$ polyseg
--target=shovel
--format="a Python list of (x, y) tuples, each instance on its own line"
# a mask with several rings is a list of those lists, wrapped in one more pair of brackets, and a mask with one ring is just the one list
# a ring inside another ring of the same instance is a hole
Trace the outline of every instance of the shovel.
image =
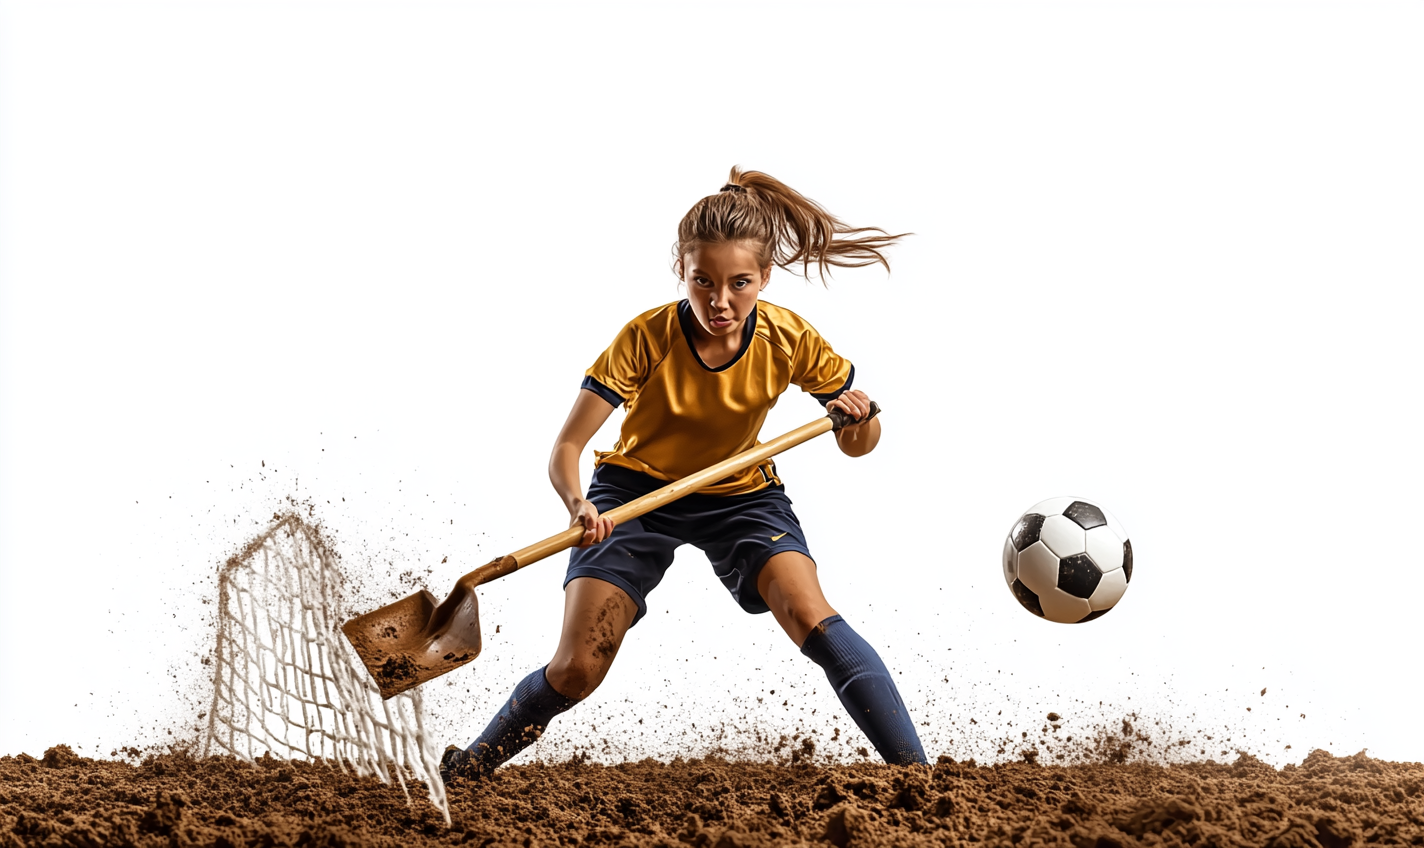
[[(586, 529), (577, 525), (537, 543), (491, 561), (461, 577), (448, 597), (437, 605), (435, 597), (425, 589), (386, 606), (347, 621), (341, 629), (378, 685), (382, 698), (387, 699), (462, 666), (478, 657), (482, 644), (475, 588), (580, 543)], [(825, 432), (839, 429), (857, 421), (841, 411), (833, 411), (828, 415), (602, 514), (619, 525), (725, 478)], [(873, 402), (867, 420), (879, 413), (879, 406)]]

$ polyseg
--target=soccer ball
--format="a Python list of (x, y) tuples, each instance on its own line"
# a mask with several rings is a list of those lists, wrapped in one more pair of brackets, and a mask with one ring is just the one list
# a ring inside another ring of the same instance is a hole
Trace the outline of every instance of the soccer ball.
[(1104, 508), (1081, 498), (1063, 497), (1046, 500), (1028, 509), (1013, 526), (1004, 545), (1003, 564), (1005, 580), (1021, 605), (1034, 614), (1058, 623), (1082, 623), (1104, 615), (1119, 601), (1131, 580), (1133, 566), (1132, 545), (1123, 526)]

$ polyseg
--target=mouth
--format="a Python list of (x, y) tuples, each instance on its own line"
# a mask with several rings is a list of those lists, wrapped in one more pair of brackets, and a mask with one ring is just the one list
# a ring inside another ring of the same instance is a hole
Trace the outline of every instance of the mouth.
[(733, 319), (730, 317), (715, 317), (709, 316), (709, 324), (714, 328), (720, 329), (728, 327), (733, 323)]

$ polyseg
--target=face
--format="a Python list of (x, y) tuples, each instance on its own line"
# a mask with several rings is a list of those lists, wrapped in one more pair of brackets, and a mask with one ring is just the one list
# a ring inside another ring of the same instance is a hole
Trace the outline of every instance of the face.
[(710, 336), (739, 338), (746, 320), (753, 311), (760, 292), (767, 285), (771, 266), (759, 267), (757, 254), (737, 242), (711, 245), (702, 245), (685, 256), (682, 261), (682, 276), (688, 292), (689, 303), (701, 330)]

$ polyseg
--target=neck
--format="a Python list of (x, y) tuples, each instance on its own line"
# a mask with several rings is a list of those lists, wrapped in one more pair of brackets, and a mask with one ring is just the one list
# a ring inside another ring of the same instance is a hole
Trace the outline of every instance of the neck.
[(708, 367), (716, 368), (730, 360), (740, 350), (744, 325), (738, 326), (735, 332), (715, 337), (694, 321), (694, 335), (693, 342), (699, 356)]

